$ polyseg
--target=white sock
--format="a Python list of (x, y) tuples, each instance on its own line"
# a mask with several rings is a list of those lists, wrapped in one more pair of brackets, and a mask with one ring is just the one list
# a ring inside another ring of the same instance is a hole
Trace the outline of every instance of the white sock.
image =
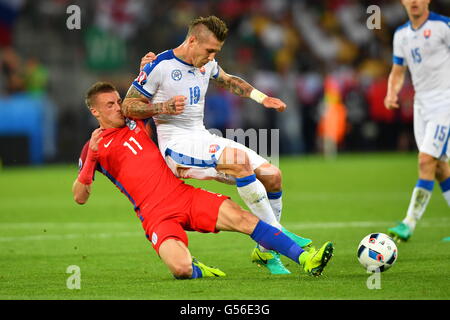
[(444, 198), (449, 206), (450, 206), (450, 178), (447, 178), (447, 179), (440, 183), (441, 190), (444, 197)]
[(236, 178), (237, 191), (252, 213), (256, 215), (260, 219), (265, 222), (281, 230), (281, 225), (277, 220), (273, 211), (266, 192), (264, 185), (257, 179), (255, 174), (246, 177), (240, 178)]
[(443, 192), (444, 199), (446, 200), (449, 207), (450, 207), (450, 189), (449, 191)]
[(407, 225), (414, 231), (416, 224), (421, 218), (426, 209), (427, 206), (431, 198), (432, 191), (416, 186), (413, 191), (409, 206), (408, 208), (407, 215), (403, 221)]
[(282, 210), (282, 193), (281, 191), (279, 192), (269, 192), (267, 193), (272, 210), (278, 222), (282, 221), (281, 220)]

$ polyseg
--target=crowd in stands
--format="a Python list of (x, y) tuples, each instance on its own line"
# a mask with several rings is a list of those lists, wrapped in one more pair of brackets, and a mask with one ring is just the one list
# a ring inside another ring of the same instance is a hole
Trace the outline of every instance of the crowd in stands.
[[(213, 14), (227, 22), (230, 35), (217, 59), (224, 70), (247, 80), (263, 92), (283, 99), (289, 105), (286, 112), (278, 113), (262, 108), (249, 99), (241, 99), (211, 85), (206, 100), (205, 122), (207, 127), (221, 129), (224, 133), (226, 128), (258, 128), (280, 129), (280, 151), (285, 154), (301, 154), (321, 151), (324, 132), (320, 130), (321, 122), (331, 102), (342, 105), (345, 122), (340, 135), (336, 139), (338, 149), (344, 151), (411, 150), (415, 148), (412, 131), (413, 88), (408, 77), (401, 93), (400, 110), (387, 111), (383, 105), (387, 84), (387, 76), (392, 63), (392, 39), (395, 29), (408, 20), (399, 0), (374, 1), (338, 0), (307, 1), (303, 0), (165, 0), (81, 0), (73, 2), (66, 0), (0, 0), (0, 95), (9, 95), (24, 91), (48, 96), (58, 108), (59, 128), (87, 121), (87, 110), (82, 111), (84, 91), (96, 80), (114, 81), (123, 95), (137, 73), (140, 59), (148, 50), (157, 53), (178, 46), (186, 36), (187, 25), (193, 18)], [(81, 29), (68, 30), (65, 23), (70, 14), (65, 9), (74, 3), (81, 8)], [(434, 0), (431, 4), (432, 10), (450, 16), (450, 0)], [(63, 134), (74, 135), (73, 131), (61, 129), (63, 135), (60, 147), (78, 150), (82, 141), (73, 143)], [(368, 25), (368, 18), (378, 19), (378, 27), (372, 28)], [(379, 6), (379, 16), (373, 16), (377, 12), (366, 10), (373, 5)]]

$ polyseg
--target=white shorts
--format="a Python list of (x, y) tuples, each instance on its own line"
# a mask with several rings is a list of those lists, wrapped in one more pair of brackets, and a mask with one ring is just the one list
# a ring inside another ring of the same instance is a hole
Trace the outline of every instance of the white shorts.
[(161, 152), (172, 170), (173, 171), (177, 169), (173, 167), (194, 168), (215, 168), (218, 160), (222, 154), (223, 150), (227, 147), (239, 149), (245, 151), (250, 161), (253, 171), (257, 168), (268, 161), (246, 146), (226, 138), (220, 137), (205, 130), (206, 131), (196, 132), (186, 136), (182, 136), (166, 141), (158, 141)]
[(428, 154), (441, 161), (448, 161), (450, 157), (449, 139), (450, 135), (450, 112), (446, 112), (439, 114), (432, 115), (428, 114), (425, 114), (424, 110), (415, 104), (414, 109), (414, 132), (415, 138), (419, 151)]

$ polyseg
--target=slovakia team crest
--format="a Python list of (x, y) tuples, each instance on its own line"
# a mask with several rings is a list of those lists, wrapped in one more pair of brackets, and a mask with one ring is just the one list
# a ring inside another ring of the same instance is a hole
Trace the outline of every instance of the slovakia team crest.
[(431, 30), (429, 29), (425, 29), (424, 32), (424, 36), (427, 40), (431, 35)]
[(182, 74), (181, 70), (177, 69), (176, 69), (172, 71), (171, 76), (173, 80), (177, 81), (181, 80), (182, 76)]
[(204, 66), (202, 66), (199, 70), (203, 76), (204, 74), (205, 76), (206, 71)]
[(147, 76), (146, 72), (145, 72), (142, 70), (136, 80), (141, 86), (145, 85), (145, 84), (147, 81)]
[(220, 146), (216, 144), (213, 144), (209, 146), (209, 153), (216, 153), (220, 148)]

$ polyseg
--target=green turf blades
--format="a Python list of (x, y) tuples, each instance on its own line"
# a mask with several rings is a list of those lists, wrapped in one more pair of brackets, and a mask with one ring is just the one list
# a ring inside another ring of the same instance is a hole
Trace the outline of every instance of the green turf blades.
[[(427, 210), (414, 232), (414, 240), (401, 247), (396, 265), (381, 275), (381, 290), (369, 289), (366, 284), (371, 275), (358, 262), (356, 256), (357, 245), (366, 234), (387, 230), (407, 204), (410, 197), (410, 186), (414, 183), (417, 163), (416, 154), (408, 153), (369, 154), (342, 154), (334, 161), (326, 161), (316, 156), (288, 157), (280, 159), (285, 196), (282, 222), (289, 230), (300, 231), (321, 244), (330, 238), (338, 249), (321, 278), (313, 278), (294, 271), (299, 267), (285, 257), (281, 257), (283, 264), (292, 271), (290, 275), (272, 276), (267, 272), (259, 272), (249, 260), (251, 239), (246, 235), (229, 232), (214, 234), (188, 233), (190, 251), (204, 262), (215, 261), (228, 276), (224, 278), (206, 278), (202, 281), (176, 281), (152, 248), (129, 201), (106, 177), (97, 172), (90, 201), (82, 206), (75, 204), (71, 196), (70, 188), (77, 174), (77, 165), (4, 168), (0, 176), (0, 299), (80, 299), (84, 300), (97, 299), (207, 300), (211, 299), (328, 300), (345, 299), (380, 300), (450, 300), (450, 282), (441, 280), (450, 278), (448, 242), (441, 242), (442, 238), (449, 236), (450, 222), (447, 203), (437, 196), (431, 199)], [(234, 187), (211, 181), (195, 181), (191, 179), (185, 182), (211, 191), (225, 194), (244, 206)], [(71, 265), (79, 265), (81, 273), (81, 290), (69, 290), (65, 283), (75, 274), (66, 272)]]

